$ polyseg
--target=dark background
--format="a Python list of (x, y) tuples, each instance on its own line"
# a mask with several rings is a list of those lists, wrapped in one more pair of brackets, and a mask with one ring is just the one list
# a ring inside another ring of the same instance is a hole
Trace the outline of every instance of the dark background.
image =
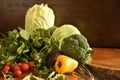
[(35, 4), (47, 3), (49, 7), (51, 7), (54, 11), (56, 17), (55, 24), (55, 25), (60, 26), (64, 24), (72, 24), (78, 28), (87, 38), (91, 46), (98, 47), (120, 47), (120, 7), (120, 0), (0, 0), (0, 33), (5, 33), (10, 30), (17, 28), (19, 26), (23, 27), (24, 29), (25, 20), (25, 16), (27, 9)]

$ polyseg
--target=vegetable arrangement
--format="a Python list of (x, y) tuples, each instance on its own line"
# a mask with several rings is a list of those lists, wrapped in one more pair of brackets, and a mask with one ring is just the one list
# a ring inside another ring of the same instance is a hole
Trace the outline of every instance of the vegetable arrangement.
[[(37, 77), (31, 74), (30, 74), (23, 79), (23, 80), (30, 79), (31, 77), (37, 80), (37, 79), (42, 80), (46, 79), (47, 80), (66, 80), (64, 74), (64, 73), (71, 72), (79, 66), (77, 65), (83, 65), (89, 62), (90, 56), (92, 52), (93, 52), (88, 43), (86, 38), (82, 35), (78, 29), (72, 25), (66, 24), (59, 27), (54, 26), (54, 14), (52, 10), (48, 6), (43, 4), (39, 5), (38, 6), (37, 4), (30, 8), (29, 8), (26, 14), (25, 21), (25, 29), (20, 28), (8, 32), (8, 35), (0, 39), (0, 70), (2, 71), (3, 75), (10, 75), (10, 73), (12, 73), (17, 77), (21, 76), (23, 72), (25, 72), (31, 70), (37, 73), (38, 75)], [(12, 64), (14, 64), (18, 66), (18, 68), (14, 70), (12, 68)]]

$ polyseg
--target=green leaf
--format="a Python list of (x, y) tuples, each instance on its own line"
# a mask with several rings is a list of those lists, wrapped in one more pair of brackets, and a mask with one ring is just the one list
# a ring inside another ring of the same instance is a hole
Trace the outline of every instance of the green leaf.
[(51, 80), (54, 75), (55, 75), (55, 71), (54, 71), (52, 72), (51, 72), (46, 80)]
[(19, 54), (21, 54), (23, 51), (25, 47), (25, 43), (23, 41), (20, 47), (18, 47), (17, 52)]
[(66, 80), (65, 76), (62, 74), (57, 74), (50, 80)]
[(20, 36), (24, 39), (28, 41), (30, 37), (30, 33), (27, 31), (22, 29), (21, 31), (20, 29)]
[(38, 77), (37, 77), (33, 75), (32, 77), (36, 80), (45, 80), (45, 79)]
[(25, 78), (24, 76), (23, 80), (30, 80), (32, 76), (32, 73), (28, 74)]

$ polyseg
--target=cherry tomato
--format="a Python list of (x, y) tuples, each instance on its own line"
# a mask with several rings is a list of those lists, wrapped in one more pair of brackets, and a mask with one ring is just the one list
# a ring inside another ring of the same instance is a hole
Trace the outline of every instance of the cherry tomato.
[(5, 64), (4, 69), (5, 71), (9, 71), (10, 70), (10, 66), (6, 65)]
[(8, 75), (9, 71), (8, 70), (4, 70), (3, 73), (6, 75)]
[(11, 67), (12, 71), (19, 70), (20, 70), (20, 67), (17, 65), (12, 64)]
[(23, 63), (21, 67), (21, 70), (25, 72), (28, 71), (29, 71), (29, 65), (27, 63)]
[(30, 61), (28, 64), (30, 69), (32, 69), (35, 65), (34, 61)]
[(6, 65), (10, 66), (11, 63), (9, 62), (5, 62), (5, 66)]
[(17, 64), (20, 68), (22, 65), (22, 63), (20, 62)]
[(17, 68), (14, 72), (14, 74), (17, 78), (18, 77), (22, 75), (22, 71), (18, 69)]

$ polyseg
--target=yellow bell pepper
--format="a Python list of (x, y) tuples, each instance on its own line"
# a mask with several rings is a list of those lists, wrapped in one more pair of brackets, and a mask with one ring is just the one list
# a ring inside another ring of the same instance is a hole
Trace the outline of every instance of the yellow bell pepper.
[(70, 72), (77, 68), (78, 64), (78, 61), (67, 56), (63, 55), (59, 55), (56, 60), (55, 65), (55, 70), (59, 73), (63, 73)]

